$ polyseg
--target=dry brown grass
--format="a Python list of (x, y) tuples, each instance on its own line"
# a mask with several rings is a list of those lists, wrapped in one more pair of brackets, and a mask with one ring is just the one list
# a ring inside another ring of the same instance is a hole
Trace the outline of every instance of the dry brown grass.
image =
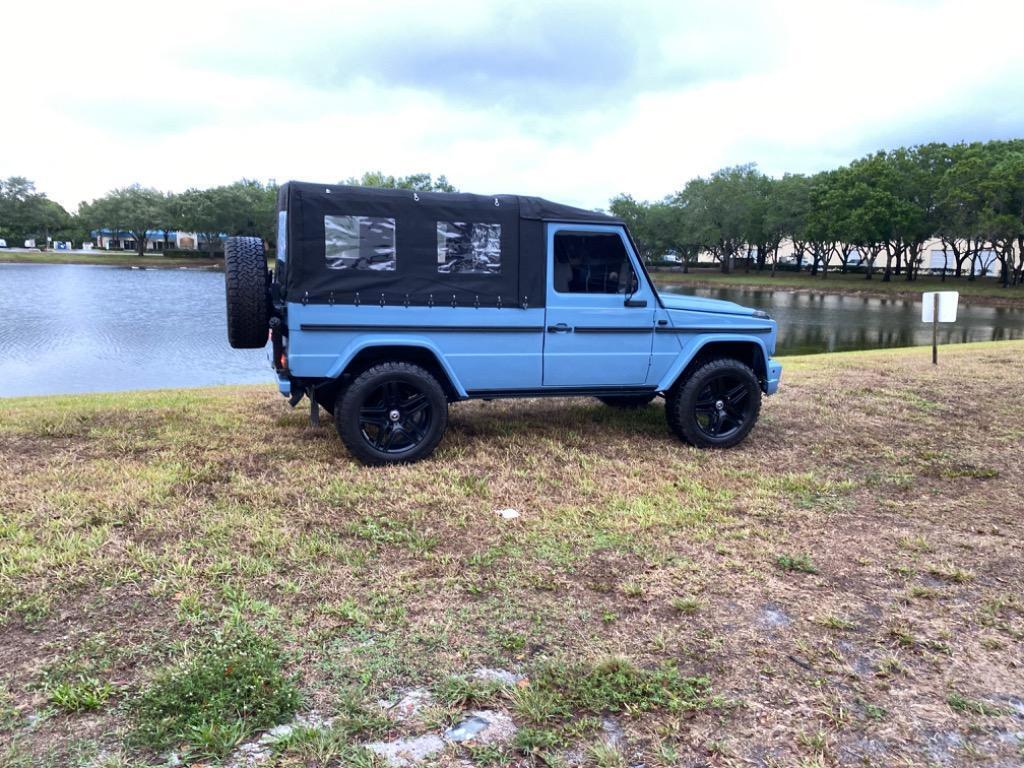
[[(1024, 715), (1024, 567), (1021, 563), (1024, 342), (944, 348), (938, 369), (923, 349), (790, 358), (780, 394), (766, 401), (761, 423), (744, 446), (729, 452), (698, 452), (669, 437), (660, 407), (622, 414), (587, 399), (455, 404), (449, 432), (434, 459), (412, 467), (368, 469), (352, 463), (330, 428), (312, 430), (269, 389), (245, 388), (0, 401), (0, 765), (65, 764), (102, 748), (121, 750), (126, 700), (182, 640), (206, 633), (227, 615), (241, 615), (284, 640), (312, 706), (330, 710), (341, 692), (357, 688), (373, 696), (485, 665), (531, 669), (545, 659), (590, 660), (619, 654), (644, 667), (671, 661), (687, 674), (707, 676), (718, 699), (711, 709), (672, 716), (652, 712), (625, 719), (626, 737), (648, 765), (813, 765), (1019, 764)], [(45, 682), (71, 670), (112, 684), (116, 692), (100, 710), (69, 715), (48, 705)], [(510, 506), (522, 511), (517, 520), (501, 520), (494, 510)]]

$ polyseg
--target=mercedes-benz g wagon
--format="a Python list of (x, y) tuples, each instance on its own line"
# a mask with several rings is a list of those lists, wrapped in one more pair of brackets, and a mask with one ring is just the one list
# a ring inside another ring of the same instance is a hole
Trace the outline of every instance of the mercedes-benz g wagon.
[(623, 222), (608, 215), (523, 196), (433, 193), (288, 182), (279, 191), (276, 263), (270, 272), (260, 238), (233, 237), (225, 243), (228, 337), (235, 348), (261, 348), (269, 341), (281, 392), (295, 405), (304, 396), (333, 414), (337, 432), (354, 457), (369, 465), (422, 460), (436, 448), (446, 429), (449, 403), (474, 398), (591, 396), (614, 408), (640, 408), (662, 395), (669, 428), (682, 440), (698, 447), (732, 447), (745, 438), (758, 418), (762, 395), (775, 393), (782, 368), (773, 359), (777, 327), (765, 313), (728, 302), (658, 293)]

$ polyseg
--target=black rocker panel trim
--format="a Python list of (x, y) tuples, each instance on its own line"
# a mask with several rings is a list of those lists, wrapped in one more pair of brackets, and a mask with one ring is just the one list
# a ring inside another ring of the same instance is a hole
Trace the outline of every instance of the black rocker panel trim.
[(670, 333), (674, 334), (695, 333), (734, 333), (763, 334), (770, 333), (772, 329), (768, 327), (754, 326), (750, 327), (728, 326), (683, 326), (679, 327), (659, 326), (654, 329), (659, 333)]
[(610, 326), (606, 327), (598, 326), (575, 326), (574, 331), (577, 333), (652, 333), (654, 326)]
[(513, 333), (538, 333), (544, 330), (544, 326), (450, 326), (446, 325), (428, 326), (417, 325), (355, 324), (300, 324), (301, 331), (356, 332), (364, 331), (403, 332), (418, 332), (422, 333), (445, 332)]
[(633, 395), (652, 395), (658, 391), (656, 386), (627, 386), (587, 387), (549, 387), (529, 389), (489, 389), (467, 390), (467, 396), (471, 399), (489, 399), (535, 397), (562, 397), (616, 395), (628, 396)]

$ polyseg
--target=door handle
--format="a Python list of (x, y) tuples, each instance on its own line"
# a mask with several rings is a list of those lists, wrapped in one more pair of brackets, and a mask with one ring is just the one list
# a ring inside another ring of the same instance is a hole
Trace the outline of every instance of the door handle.
[(547, 331), (550, 333), (569, 333), (572, 329), (568, 324), (564, 323), (557, 323), (559, 324), (551, 325), (547, 326)]
[(647, 299), (628, 299), (624, 301), (624, 306), (633, 308), (638, 307), (647, 307)]

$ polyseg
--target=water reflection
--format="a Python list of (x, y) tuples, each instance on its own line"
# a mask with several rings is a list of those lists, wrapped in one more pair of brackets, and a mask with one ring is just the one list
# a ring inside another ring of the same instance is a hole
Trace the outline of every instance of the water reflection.
[[(919, 301), (893, 297), (884, 298), (804, 292), (670, 286), (659, 289), (665, 292), (692, 294), (731, 301), (765, 310), (780, 323), (778, 354), (796, 354), (931, 344), (931, 326), (920, 322), (921, 305)], [(1016, 308), (960, 305), (957, 323), (939, 325), (939, 340), (941, 344), (1017, 339), (1024, 338), (1024, 310)]]
[(0, 396), (191, 386), (270, 381), (271, 377), (264, 350), (233, 351), (226, 342), (223, 274), (180, 270), (136, 270), (75, 265), (0, 265)]
[[(220, 273), (176, 270), (133, 270), (75, 265), (0, 265), (0, 396), (261, 382), (272, 380), (264, 350), (231, 350), (226, 341), (223, 277)], [(766, 309), (780, 324), (779, 354), (787, 354), (930, 344), (931, 329), (920, 322), (920, 304), (909, 300), (777, 291), (743, 291), (723, 288), (691, 289), (673, 287), (662, 290), (710, 296)], [(941, 343), (1024, 338), (1024, 310), (1005, 307), (961, 306), (958, 324), (940, 326)]]

